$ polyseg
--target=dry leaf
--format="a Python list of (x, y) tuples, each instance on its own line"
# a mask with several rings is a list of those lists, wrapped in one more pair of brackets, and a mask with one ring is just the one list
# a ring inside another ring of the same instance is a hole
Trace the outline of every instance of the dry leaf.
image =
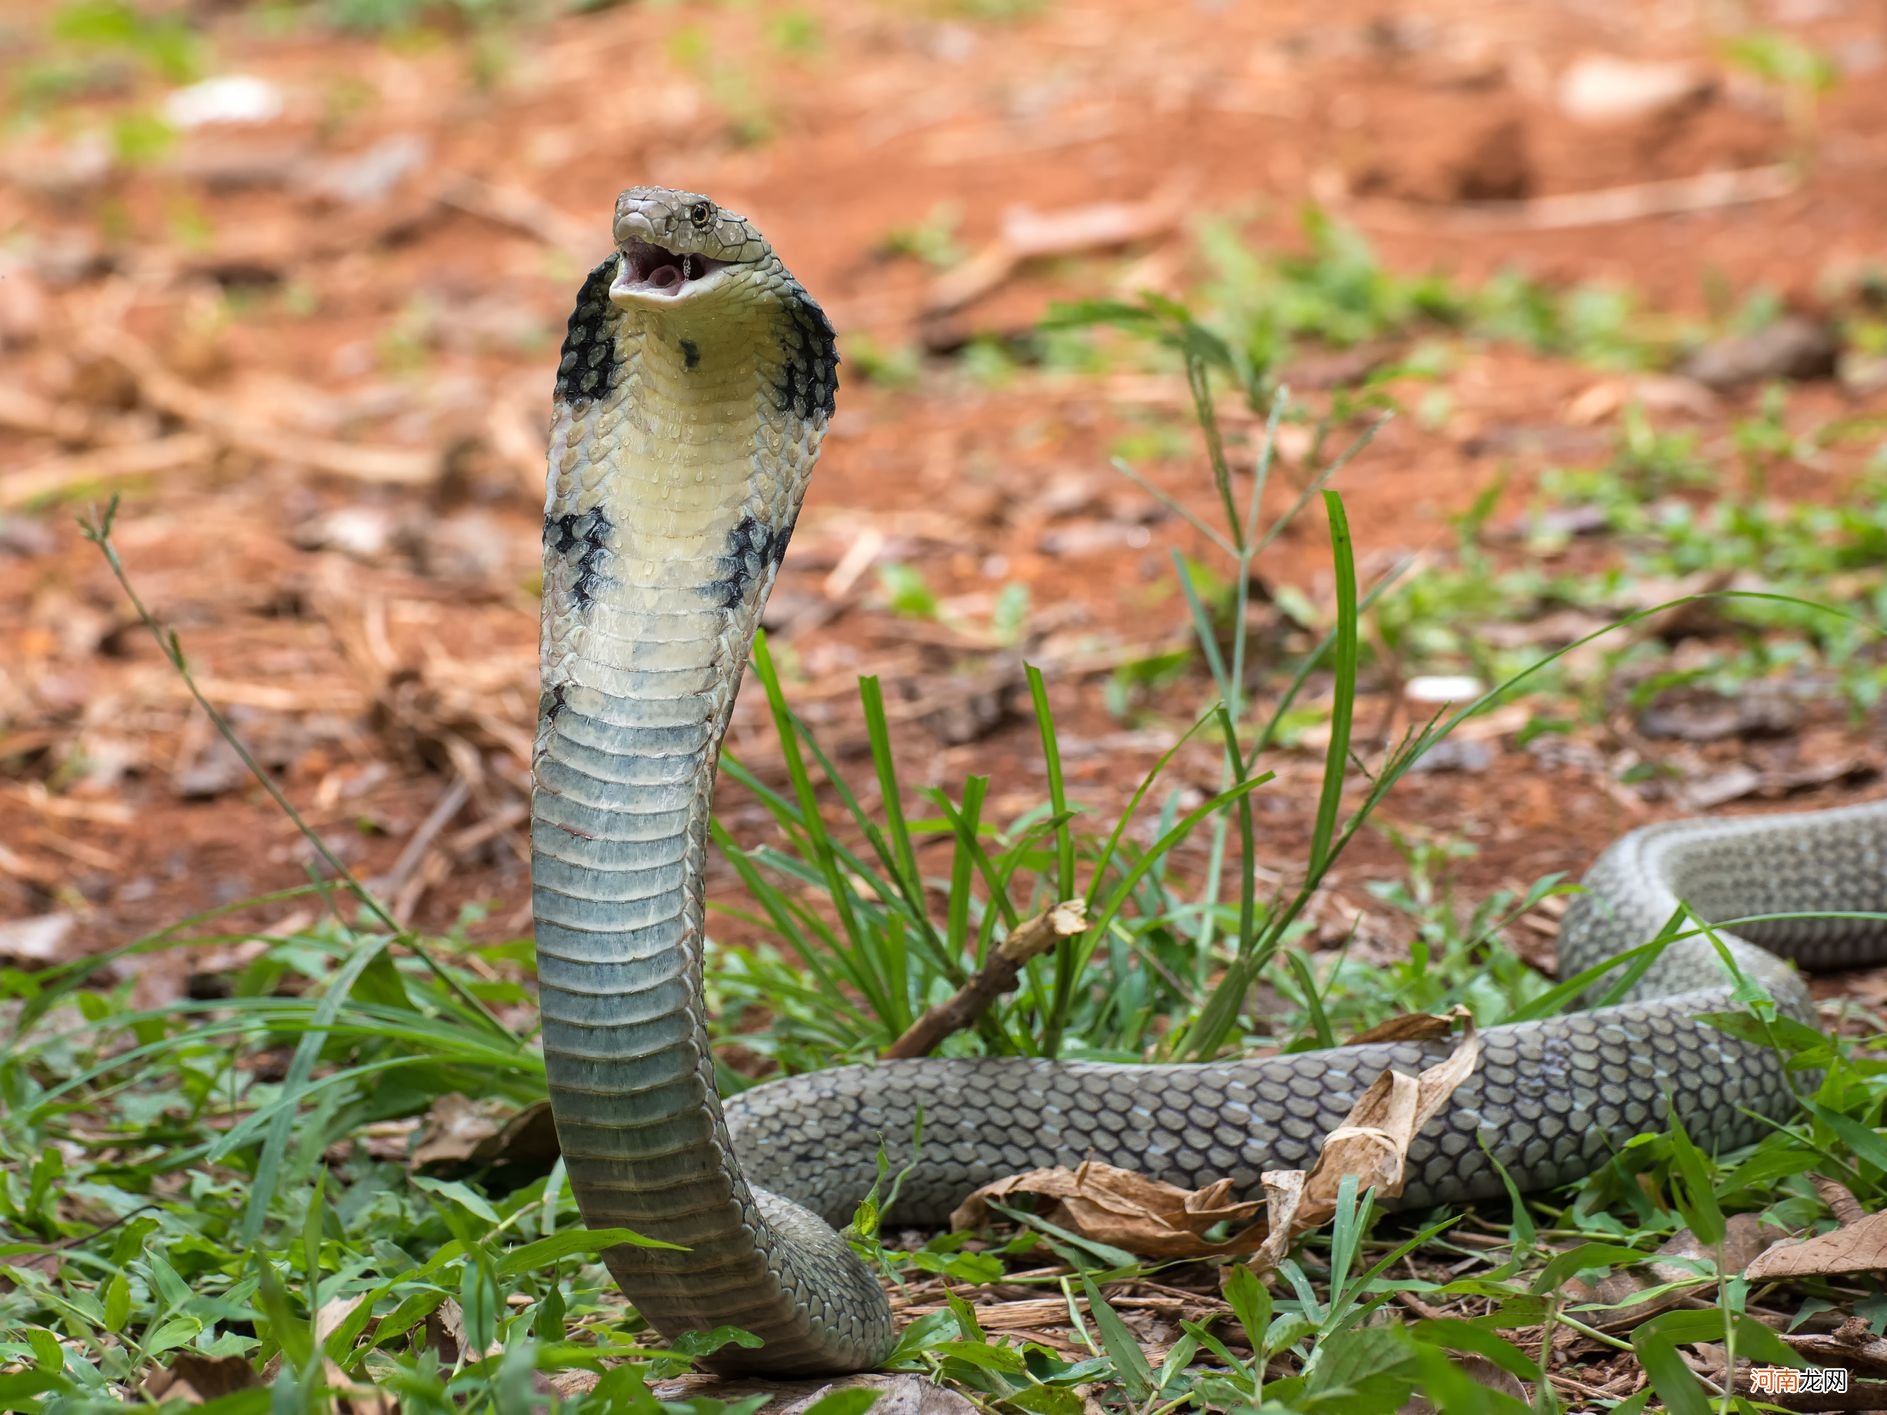
[(1808, 1177), (1817, 1194), (1828, 1207), (1838, 1223), (1844, 1226), (1854, 1224), (1866, 1216), (1854, 1194), (1845, 1185), (1827, 1176), (1812, 1172)]
[(239, 1357), (212, 1357), (184, 1351), (165, 1369), (154, 1372), (143, 1384), (141, 1393), (155, 1400), (182, 1400), (191, 1405), (206, 1404), (260, 1384), (259, 1377), (247, 1360)]
[(15, 920), (0, 921), (0, 961), (26, 968), (37, 968), (64, 961), (64, 946), (76, 922), (75, 915), (62, 912)]
[[(1477, 1384), (1487, 1389), (1507, 1395), (1518, 1401), (1526, 1402), (1529, 1396), (1524, 1384), (1515, 1376), (1484, 1357), (1476, 1355), (1466, 1355), (1454, 1358), (1455, 1363), (1461, 1371)], [(1436, 1408), (1426, 1396), (1418, 1391), (1401, 1406), (1399, 1415), (1434, 1415)]]
[(1411, 1013), (1393, 1017), (1352, 1037), (1344, 1045), (1349, 1046), (1383, 1043), (1432, 1040), (1447, 1035), (1459, 1019), (1462, 1009), (1456, 1009), (1446, 1014)]
[(1269, 1271), (1284, 1257), (1294, 1236), (1322, 1220), (1313, 1218), (1299, 1220), (1309, 1171), (1297, 1170), (1266, 1171), (1261, 1177), (1266, 1206), (1268, 1230), (1265, 1240), (1249, 1263), (1257, 1271)]
[(1748, 1263), (1743, 1275), (1753, 1282), (1804, 1276), (1822, 1276), (1887, 1271), (1887, 1211), (1868, 1215), (1851, 1224), (1798, 1243), (1773, 1246)]
[[(1673, 1258), (1715, 1260), (1717, 1252), (1700, 1242), (1689, 1229), (1683, 1229), (1646, 1258), (1643, 1275), (1637, 1268), (1613, 1272), (1594, 1285), (1574, 1280), (1567, 1282), (1564, 1293), (1575, 1302), (1601, 1304), (1615, 1310), (1581, 1313), (1581, 1319), (1603, 1331), (1623, 1332), (1697, 1294), (1695, 1287), (1677, 1287), (1646, 1298), (1633, 1299), (1646, 1290), (1697, 1278), (1698, 1267), (1666, 1261)], [(1727, 1219), (1722, 1251), (1722, 1272), (1736, 1273), (1784, 1235), (1781, 1230), (1764, 1223), (1754, 1214), (1738, 1214)]]
[[(1325, 1223), (1334, 1213), (1342, 1178), (1355, 1174), (1361, 1190), (1374, 1187), (1383, 1198), (1399, 1196), (1406, 1182), (1406, 1154), (1413, 1138), (1472, 1073), (1479, 1056), (1479, 1039), (1464, 1008), (1449, 1015), (1464, 1022), (1464, 1037), (1451, 1055), (1414, 1078), (1387, 1071), (1357, 1100), (1344, 1124), (1328, 1136), (1311, 1171), (1268, 1171), (1261, 1176), (1268, 1222), (1249, 1223), (1261, 1205), (1231, 1199), (1229, 1177), (1194, 1192), (1092, 1160), (1076, 1169), (1049, 1168), (1003, 1179), (978, 1189), (951, 1216), (954, 1229), (976, 1227), (986, 1219), (986, 1201), (1024, 1192), (1055, 1200), (1054, 1220), (1082, 1236), (1149, 1256), (1180, 1258), (1255, 1252), (1251, 1265), (1262, 1272), (1276, 1265), (1299, 1233)], [(1245, 1225), (1224, 1240), (1207, 1240), (1204, 1234), (1219, 1222)]]
[[(350, 1415), (398, 1415), (398, 1405), (391, 1396), (383, 1394), (372, 1386), (359, 1384), (351, 1380), (335, 1362), (324, 1358), (325, 1377), (330, 1389), (345, 1393), (342, 1409)], [(318, 1345), (323, 1344), (368, 1295), (362, 1293), (349, 1297), (334, 1298), (322, 1305), (315, 1316), (315, 1338)]]
[(1269, 1233), (1251, 1261), (1253, 1269), (1267, 1271), (1283, 1259), (1296, 1235), (1327, 1222), (1334, 1213), (1342, 1179), (1355, 1175), (1358, 1193), (1373, 1187), (1381, 1199), (1399, 1196), (1405, 1186), (1407, 1151), (1413, 1139), (1476, 1068), (1481, 1042), (1464, 1009), (1455, 1009), (1465, 1022), (1462, 1039), (1450, 1056), (1413, 1078), (1391, 1071), (1384, 1072), (1357, 1100), (1343, 1124), (1327, 1136), (1311, 1171), (1272, 1171), (1261, 1176), (1269, 1204)]
[(844, 1389), (867, 1389), (877, 1394), (871, 1415), (975, 1415), (978, 1407), (956, 1392), (917, 1375), (864, 1374), (836, 1380), (769, 1381), (692, 1376), (656, 1385), (652, 1391), (659, 1401), (684, 1401), (700, 1397), (732, 1402), (762, 1393), (772, 1397), (762, 1409), (774, 1415), (801, 1415), (824, 1397)]
[(1815, 1365), (1845, 1367), (1852, 1371), (1874, 1375), (1887, 1374), (1887, 1339), (1875, 1337), (1866, 1318), (1852, 1315), (1831, 1333), (1778, 1333), (1781, 1339)]
[(1151, 1257), (1182, 1258), (1249, 1252), (1263, 1234), (1263, 1224), (1248, 1225), (1224, 1241), (1210, 1241), (1203, 1234), (1219, 1223), (1247, 1224), (1260, 1209), (1259, 1203), (1232, 1201), (1228, 1196), (1232, 1180), (1222, 1179), (1196, 1192), (1091, 1160), (1074, 1170), (1053, 1167), (1002, 1179), (978, 1189), (951, 1215), (953, 1228), (976, 1228), (987, 1219), (986, 1201), (1026, 1193), (1055, 1200), (1054, 1221), (1082, 1236)]
[(536, 1172), (547, 1172), (557, 1157), (557, 1140), (548, 1102), (537, 1102), (517, 1112), (500, 1100), (471, 1101), (459, 1093), (449, 1093), (436, 1099), (409, 1160), (415, 1169), (462, 1170), (477, 1167), (504, 1165), (524, 1166)]

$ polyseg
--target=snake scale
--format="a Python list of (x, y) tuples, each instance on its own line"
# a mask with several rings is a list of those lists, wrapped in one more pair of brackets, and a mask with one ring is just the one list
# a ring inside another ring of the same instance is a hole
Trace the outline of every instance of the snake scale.
[[(837, 353), (831, 323), (750, 222), (695, 193), (640, 186), (621, 193), (614, 216), (615, 249), (583, 282), (555, 382), (545, 523), (540, 715), (534, 754), (534, 902), (545, 1059), (561, 1148), (585, 1223), (630, 1228), (683, 1249), (614, 1248), (606, 1261), (634, 1304), (663, 1335), (732, 1324), (761, 1337), (760, 1348), (726, 1347), (710, 1361), (721, 1369), (810, 1374), (869, 1368), (886, 1356), (895, 1332), (882, 1288), (834, 1231), (872, 1182), (881, 1137), (894, 1168), (906, 1164), (921, 1105), (923, 1149), (892, 1219), (937, 1222), (975, 1185), (1006, 1174), (1094, 1158), (1193, 1187), (1227, 1175), (1249, 1193), (1263, 1169), (1306, 1167), (1357, 1096), (1384, 1068), (1421, 1069), (1446, 1045), (1403, 1043), (1193, 1065), (1103, 1065), (1010, 1058), (917, 1060), (855, 1066), (771, 1082), (721, 1107), (712, 1073), (702, 986), (704, 853), (719, 747), (748, 653), (835, 405)], [(1692, 1020), (1732, 1005), (1728, 974), (1701, 936), (1669, 947), (1624, 1000), (1598, 1010), (1486, 1030), (1480, 1067), (1415, 1141), (1404, 1206), (1499, 1195), (1497, 1160), (1524, 1190), (1554, 1186), (1590, 1172), (1640, 1130), (1663, 1128), (1669, 1106), (1704, 1146), (1747, 1144), (1797, 1103), (1778, 1056)], [(1887, 802), (1825, 812), (1665, 824), (1633, 832), (1604, 852), (1564, 922), (1561, 969), (1578, 970), (1655, 936), (1681, 898), (1705, 917), (1887, 908)], [(1719, 939), (1790, 1015), (1812, 1022), (1809, 997), (1785, 954), (1808, 966), (1851, 964), (1887, 950), (1878, 925), (1829, 919), (1762, 924)]]

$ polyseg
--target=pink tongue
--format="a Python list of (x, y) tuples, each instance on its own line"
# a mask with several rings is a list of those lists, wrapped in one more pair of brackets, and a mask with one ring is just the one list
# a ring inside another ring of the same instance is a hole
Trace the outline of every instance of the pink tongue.
[(684, 283), (684, 278), (678, 266), (671, 264), (664, 264), (650, 271), (645, 280), (646, 284), (657, 289), (672, 290)]

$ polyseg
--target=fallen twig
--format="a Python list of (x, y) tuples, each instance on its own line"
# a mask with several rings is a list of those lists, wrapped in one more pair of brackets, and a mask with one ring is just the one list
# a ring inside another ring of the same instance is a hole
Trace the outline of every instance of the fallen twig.
[(94, 419), (88, 411), (72, 405), (53, 403), (13, 386), (0, 385), (0, 425), (19, 431), (75, 442), (87, 440), (92, 433)]
[(424, 485), (436, 480), (443, 464), (434, 450), (357, 444), (316, 437), (234, 416), (215, 396), (195, 387), (163, 368), (154, 354), (117, 329), (108, 341), (98, 340), (91, 349), (98, 357), (117, 364), (133, 379), (144, 402), (195, 427), (214, 441), (259, 456), (295, 463), (315, 471), (376, 484)]
[(1362, 225), (1403, 230), (1477, 232), (1512, 230), (1557, 230), (1623, 223), (1655, 216), (1692, 213), (1776, 199), (1794, 192), (1800, 185), (1796, 172), (1783, 164), (1756, 168), (1708, 172), (1693, 176), (1510, 201), (1441, 206), (1399, 202), (1369, 201), (1349, 204), (1349, 213)]
[(583, 262), (593, 262), (606, 248), (603, 232), (577, 220), (529, 190), (465, 175), (447, 183), (438, 195), (441, 204), (508, 229), (523, 233)]
[(18, 507), (86, 485), (166, 472), (209, 461), (215, 451), (215, 442), (197, 433), (181, 433), (134, 444), (108, 447), (44, 460), (0, 479), (0, 507)]
[(465, 805), (471, 794), (471, 786), (465, 777), (457, 776), (423, 822), (408, 841), (392, 868), (381, 883), (381, 890), (392, 899), (396, 916), (410, 917), (421, 896), (417, 891), (409, 897), (408, 885), (425, 880), (419, 867), (426, 861), (436, 839)]
[(1059, 939), (1081, 933), (1086, 927), (1086, 904), (1080, 899), (1056, 904), (1048, 910), (1019, 924), (1002, 942), (979, 969), (951, 998), (926, 1010), (883, 1054), (888, 1060), (927, 1056), (945, 1037), (974, 1023), (998, 996), (1014, 987), (1023, 964), (1054, 946)]
[(935, 279), (923, 302), (926, 315), (944, 315), (973, 302), (1003, 284), (1025, 261), (1109, 249), (1163, 235), (1176, 224), (1184, 205), (1177, 190), (1168, 190), (1139, 203), (1104, 202), (1058, 212), (1039, 213), (1020, 208), (1005, 215), (998, 237), (969, 259)]

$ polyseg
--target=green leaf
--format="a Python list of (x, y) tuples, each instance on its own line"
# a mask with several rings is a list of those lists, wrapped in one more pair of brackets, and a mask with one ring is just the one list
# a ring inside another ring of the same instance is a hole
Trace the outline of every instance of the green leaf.
[(1223, 1294), (1240, 1324), (1253, 1351), (1261, 1362), (1266, 1353), (1265, 1340), (1272, 1314), (1272, 1300), (1269, 1291), (1258, 1277), (1246, 1265), (1238, 1264), (1228, 1272), (1223, 1282)]
[(706, 1332), (694, 1331), (684, 1333), (671, 1343), (674, 1349), (696, 1357), (707, 1355), (727, 1346), (734, 1346), (746, 1349), (757, 1349), (764, 1345), (763, 1338), (736, 1327), (723, 1325)]
[(1667, 1313), (1636, 1328), (1631, 1335), (1631, 1343), (1653, 1389), (1671, 1415), (1710, 1415), (1710, 1402), (1701, 1384), (1676, 1350), (1682, 1339), (1710, 1339), (1678, 1336), (1693, 1324), (1686, 1322), (1673, 1323), (1669, 1318), (1702, 1315), (1713, 1319), (1714, 1339), (1721, 1339), (1725, 1334), (1723, 1315), (1715, 1312), (1699, 1314), (1685, 1313)]
[(278, 1272), (269, 1258), (258, 1254), (256, 1262), (258, 1275), (257, 1298), (268, 1321), (268, 1334), (282, 1351), (290, 1366), (298, 1371), (307, 1365), (313, 1353), (307, 1322), (296, 1316)]
[(1397, 1326), (1348, 1327), (1325, 1339), (1316, 1349), (1314, 1363), (1307, 1374), (1301, 1403), (1306, 1412), (1329, 1412), (1333, 1415), (1382, 1415), (1398, 1410), (1413, 1389), (1419, 1362), (1406, 1330)]
[(1313, 880), (1321, 876), (1330, 863), (1350, 749), (1359, 656), (1357, 590), (1352, 538), (1341, 498), (1334, 490), (1322, 493), (1328, 517), (1334, 564), (1337, 599), (1331, 734), (1326, 753), (1319, 804), (1310, 845), (1308, 873)]
[(42, 1327), (28, 1327), (25, 1332), (26, 1340), (34, 1352), (37, 1368), (54, 1373), (63, 1371), (65, 1360), (64, 1350), (56, 1334)]
[(1530, 1407), (1522, 1401), (1475, 1381), (1440, 1349), (1425, 1346), (1418, 1348), (1419, 1372), (1416, 1391), (1443, 1415), (1529, 1415)]
[(495, 1341), (498, 1312), (500, 1301), (495, 1281), (487, 1265), (482, 1260), (465, 1263), (462, 1270), (459, 1297), (464, 1326), (464, 1343), (468, 1359), (482, 1359)]
[(34, 1397), (59, 1388), (67, 1384), (61, 1376), (51, 1371), (36, 1369), (12, 1373), (0, 1373), (0, 1409), (20, 1412), (20, 1415), (36, 1415), (44, 1406)]
[(1144, 1403), (1152, 1397), (1156, 1389), (1151, 1368), (1137, 1340), (1089, 1277), (1083, 1272), (1082, 1281), (1105, 1353), (1113, 1362), (1123, 1387), (1136, 1403)]
[(576, 1255), (593, 1256), (602, 1254), (609, 1248), (624, 1244), (641, 1247), (687, 1251), (682, 1246), (646, 1237), (628, 1228), (569, 1229), (507, 1251), (493, 1265), (494, 1276), (505, 1278), (546, 1268), (564, 1258)]
[(106, 1285), (103, 1297), (103, 1308), (106, 1329), (114, 1333), (122, 1332), (128, 1319), (130, 1310), (130, 1288), (128, 1278), (123, 1271), (115, 1272)]
[(880, 1392), (868, 1387), (849, 1387), (833, 1391), (817, 1400), (805, 1410), (805, 1415), (862, 1415), (876, 1404)]
[(413, 1185), (457, 1204), (479, 1218), (495, 1226), (502, 1223), (502, 1217), (486, 1199), (461, 1182), (443, 1180), (419, 1174), (410, 1174), (409, 1179)]
[(1066, 1387), (1035, 1384), (1006, 1396), (1003, 1403), (1008, 1406), (1035, 1415), (1082, 1415), (1087, 1406), (1080, 1394)]
[[(167, 1318), (145, 1334), (141, 1346), (146, 1356), (154, 1356), (169, 1350), (192, 1343), (204, 1331), (204, 1321), (191, 1313), (177, 1313)], [(308, 1336), (306, 1324), (301, 1324), (304, 1345)]]
[(1675, 1167), (1682, 1182), (1682, 1196), (1677, 1199), (1677, 1208), (1701, 1244), (1714, 1248), (1724, 1235), (1724, 1220), (1714, 1192), (1706, 1159), (1691, 1141), (1673, 1107), (1668, 1115)]
[(1410, 1329), (1416, 1341), (1467, 1352), (1480, 1356), (1523, 1381), (1537, 1381), (1543, 1378), (1538, 1364), (1497, 1332), (1492, 1326), (1482, 1325), (1482, 1321), (1445, 1318), (1422, 1320)]
[(1887, 1170), (1887, 1141), (1877, 1131), (1845, 1114), (1810, 1100), (1804, 1102), (1804, 1107), (1818, 1121), (1828, 1126), (1842, 1143), (1852, 1150), (1857, 1157), (1876, 1168)]
[(1578, 1245), (1554, 1256), (1530, 1286), (1533, 1293), (1551, 1292), (1561, 1287), (1576, 1274), (1591, 1270), (1610, 1271), (1618, 1267), (1644, 1263), (1654, 1256), (1648, 1252), (1619, 1245), (1591, 1242)]
[[(377, 1324), (370, 1344), (372, 1348), (383, 1348), (391, 1344), (444, 1304), (450, 1294), (443, 1289), (429, 1288), (409, 1293)], [(324, 1348), (333, 1352), (336, 1346), (335, 1337), (330, 1337)], [(357, 1311), (370, 1308), (372, 1303), (363, 1301)]]
[(900, 1331), (896, 1345), (883, 1363), (885, 1369), (899, 1369), (905, 1367), (922, 1353), (958, 1339), (960, 1330), (955, 1314), (946, 1308), (928, 1314), (914, 1322), (908, 1324)]
[(973, 1340), (961, 1340), (931, 1348), (931, 1354), (944, 1358), (955, 1359), (980, 1369), (1021, 1376), (1026, 1370), (1026, 1364), (1021, 1353), (1012, 1348), (996, 1346)]

